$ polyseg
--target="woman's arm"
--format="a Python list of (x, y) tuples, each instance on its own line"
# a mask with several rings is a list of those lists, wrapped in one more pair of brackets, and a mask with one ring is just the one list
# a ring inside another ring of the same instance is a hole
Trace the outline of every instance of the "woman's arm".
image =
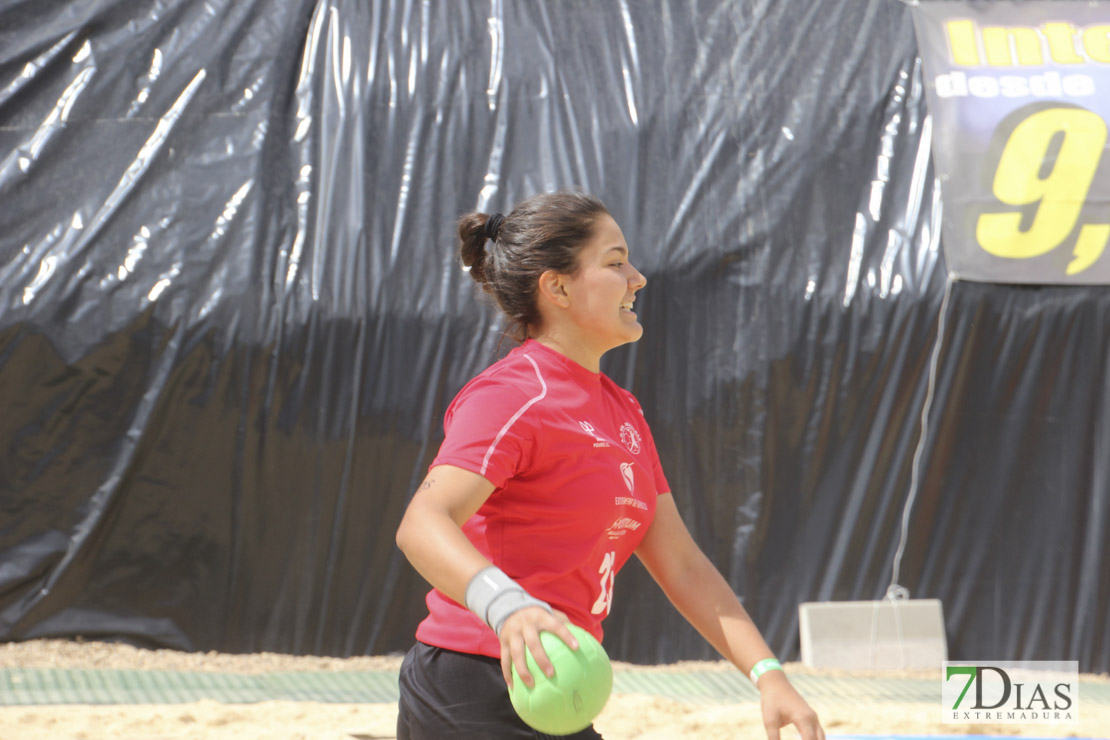
[(494, 490), (494, 485), (478, 474), (449, 465), (433, 467), (414, 495), (406, 510), (396, 534), (396, 543), (416, 570), (433, 586), (450, 598), (461, 604), (465, 603), (466, 587), (475, 574), (491, 564), (470, 542), (462, 532), (461, 525), (477, 511)]
[[(694, 541), (681, 518), (671, 493), (658, 496), (655, 517), (636, 553), (654, 579), (677, 609), (721, 655), (738, 667), (746, 675), (757, 662), (774, 656), (756, 626), (723, 577)], [(764, 722), (769, 738), (778, 739), (780, 728), (793, 723), (801, 733), (803, 740), (824, 740), (824, 734), (815, 713), (789, 683), (781, 670), (764, 673), (758, 680)]]
[[(494, 485), (481, 475), (450, 465), (433, 467), (410, 501), (396, 534), (396, 543), (417, 571), (434, 587), (460, 604), (465, 604), (467, 588), (477, 573), (492, 565), (463, 534), (461, 527), (481, 506), (495, 489)], [(530, 687), (534, 682), (527, 668), (525, 646), (530, 650), (538, 665), (549, 677), (555, 673), (538, 637), (541, 631), (553, 632), (572, 648), (577, 649), (577, 642), (566, 626), (566, 616), (559, 612), (550, 613), (537, 605), (516, 610), (505, 620), (500, 632), (502, 670), (507, 684), (511, 686), (511, 665), (515, 664), (522, 680)]]

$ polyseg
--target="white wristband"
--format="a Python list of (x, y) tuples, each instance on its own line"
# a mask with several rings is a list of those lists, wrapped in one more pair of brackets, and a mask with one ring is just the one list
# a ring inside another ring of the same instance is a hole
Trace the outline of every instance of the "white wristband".
[(526, 607), (537, 606), (552, 614), (552, 609), (547, 603), (532, 596), (500, 569), (494, 566), (490, 566), (478, 572), (471, 580), (465, 592), (465, 603), (467, 608), (485, 621), (498, 635), (506, 619), (512, 614)]

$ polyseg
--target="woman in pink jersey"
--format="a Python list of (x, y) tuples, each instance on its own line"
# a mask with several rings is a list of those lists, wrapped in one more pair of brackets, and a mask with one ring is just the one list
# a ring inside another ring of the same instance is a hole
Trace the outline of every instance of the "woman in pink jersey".
[[(796, 725), (804, 740), (825, 740), (815, 713), (789, 683), (762, 636), (726, 582), (691, 537), (679, 515), (638, 401), (600, 372), (600, 359), (607, 350), (639, 339), (643, 331), (634, 311), (636, 296), (647, 280), (630, 264), (628, 247), (618, 225), (601, 202), (585, 193), (563, 192), (536, 196), (519, 203), (508, 216), (470, 213), (459, 221), (460, 257), (474, 279), (495, 298), (520, 346), (466, 384), (445, 414), (445, 439), (425, 479), (411, 500), (397, 534), (397, 544), (434, 589), (427, 595), (428, 613), (400, 670), (399, 740), (544, 737), (518, 719), (505, 691), (514, 665), (525, 684), (533, 685), (525, 660), (526, 646), (547, 676), (553, 673), (538, 636), (548, 630), (576, 649), (568, 621), (603, 639), (602, 621), (610, 612), (615, 574), (634, 553), (684, 616), (720, 653), (757, 682), (768, 738), (778, 738), (781, 726)], [(599, 738), (592, 726), (572, 738)]]

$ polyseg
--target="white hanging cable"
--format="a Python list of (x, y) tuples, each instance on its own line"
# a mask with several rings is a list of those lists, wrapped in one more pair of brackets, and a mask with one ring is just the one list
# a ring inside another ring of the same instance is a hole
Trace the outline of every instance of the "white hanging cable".
[(885, 598), (895, 601), (909, 598), (909, 591), (898, 583), (901, 562), (907, 542), (910, 515), (918, 490), (920, 474), (920, 466), (927, 438), (929, 416), (935, 391), (940, 351), (944, 341), (946, 318), (952, 286), (957, 278), (949, 272), (939, 314), (937, 334), (932, 353), (927, 383), (926, 395), (921, 414), (921, 431), (912, 462), (910, 488), (902, 515), (900, 539), (893, 562), (892, 576)]
[[(938, 317), (937, 335), (932, 351), (928, 376), (926, 395), (921, 414), (921, 431), (912, 462), (910, 487), (902, 515), (900, 538), (893, 563), (891, 580), (883, 600), (891, 603), (901, 655), (901, 664), (904, 668), (907, 661), (904, 634), (899, 603), (910, 599), (910, 592), (898, 583), (901, 562), (908, 538), (909, 521), (914, 501), (918, 493), (920, 464), (928, 434), (928, 420), (934, 396), (940, 351), (944, 341), (944, 331), (951, 289), (956, 278), (949, 272)], [(883, 601), (875, 602), (872, 619), (870, 662), (874, 670), (881, 608)]]

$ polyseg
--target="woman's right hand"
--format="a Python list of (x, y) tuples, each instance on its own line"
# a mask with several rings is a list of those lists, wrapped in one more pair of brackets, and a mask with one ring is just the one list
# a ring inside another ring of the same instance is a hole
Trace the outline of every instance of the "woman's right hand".
[(568, 628), (570, 621), (564, 613), (554, 609), (551, 614), (541, 607), (524, 607), (512, 614), (505, 620), (500, 633), (502, 673), (508, 687), (513, 688), (512, 666), (516, 666), (516, 671), (526, 686), (534, 686), (534, 679), (528, 669), (525, 647), (531, 653), (541, 671), (548, 677), (554, 676), (554, 669), (542, 645), (540, 632), (552, 632), (573, 650), (578, 650), (578, 642)]

